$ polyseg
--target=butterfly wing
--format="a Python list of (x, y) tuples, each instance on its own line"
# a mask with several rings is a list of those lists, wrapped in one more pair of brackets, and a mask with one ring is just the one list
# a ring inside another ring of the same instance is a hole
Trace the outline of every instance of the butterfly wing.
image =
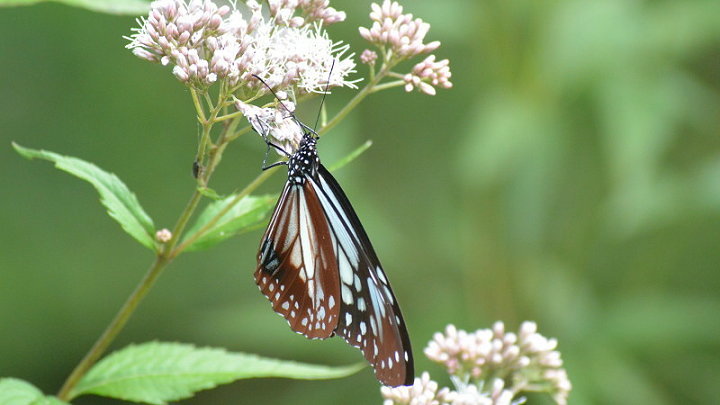
[(385, 274), (368, 237), (348, 199), (337, 182), (321, 164), (314, 178), (308, 177), (319, 199), (332, 235), (333, 249), (336, 255), (336, 262), (335, 266), (340, 277), (340, 313), (336, 333), (353, 346), (361, 349), (365, 357), (373, 366), (377, 377), (385, 386), (412, 385), (414, 378), (414, 367), (410, 341), (402, 314)]
[(276, 207), (269, 225), (262, 239), (258, 259), (258, 266), (254, 275), (261, 292), (272, 302), (273, 309), (285, 318), (294, 331), (312, 339), (321, 339), (331, 337), (338, 323), (340, 308), (339, 283), (336, 257), (331, 240), (332, 236), (327, 219), (315, 190), (305, 185), (287, 182)]

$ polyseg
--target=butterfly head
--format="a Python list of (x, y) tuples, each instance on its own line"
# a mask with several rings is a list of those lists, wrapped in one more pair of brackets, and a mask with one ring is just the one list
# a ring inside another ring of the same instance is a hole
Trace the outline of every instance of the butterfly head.
[(317, 142), (317, 138), (315, 134), (310, 132), (306, 132), (303, 137), (297, 150), (290, 158), (288, 162), (288, 178), (291, 183), (296, 184), (304, 184), (306, 175), (313, 177), (317, 175), (317, 170), (320, 164), (320, 161), (317, 152), (316, 146)]

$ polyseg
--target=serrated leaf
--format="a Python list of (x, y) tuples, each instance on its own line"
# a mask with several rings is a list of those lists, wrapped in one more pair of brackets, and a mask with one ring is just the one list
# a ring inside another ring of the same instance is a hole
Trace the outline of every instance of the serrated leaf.
[(68, 405), (68, 404), (54, 397), (44, 395), (41, 391), (31, 384), (22, 380), (13, 378), (2, 378), (0, 381), (0, 404), (5, 405)]
[(55, 163), (55, 167), (90, 183), (99, 192), (101, 202), (107, 209), (108, 214), (119, 223), (124, 230), (143, 245), (154, 250), (155, 246), (153, 238), (154, 228), (153, 221), (143, 209), (135, 196), (116, 175), (104, 171), (93, 164), (77, 158), (61, 155), (48, 151), (25, 148), (13, 143), (14, 149), (21, 155), (29, 159), (37, 158), (47, 160)]
[(70, 6), (84, 8), (93, 11), (121, 15), (135, 15), (146, 14), (149, 9), (149, 2), (138, 0), (0, 0), (0, 6), (8, 7), (15, 6), (26, 6), (44, 2), (54, 2), (64, 4)]
[(197, 391), (208, 389), (240, 379), (267, 377), (277, 377), (299, 379), (321, 379), (340, 378), (353, 374), (365, 366), (363, 364), (341, 367), (320, 366), (260, 357), (255, 355), (239, 353), (231, 353), (219, 348), (198, 348), (189, 344), (154, 342), (133, 345), (114, 353), (97, 363), (85, 376), (71, 392), (70, 399), (88, 393), (125, 400), (157, 405), (190, 397)]
[[(269, 195), (262, 196), (246, 196), (239, 201), (201, 236), (189, 245), (186, 249), (190, 251), (195, 251), (208, 248), (220, 242), (246, 230), (264, 220), (274, 205), (276, 197)], [(233, 202), (236, 196), (232, 195), (220, 200), (211, 202), (198, 217), (196, 221), (186, 234), (183, 242), (199, 231)]]

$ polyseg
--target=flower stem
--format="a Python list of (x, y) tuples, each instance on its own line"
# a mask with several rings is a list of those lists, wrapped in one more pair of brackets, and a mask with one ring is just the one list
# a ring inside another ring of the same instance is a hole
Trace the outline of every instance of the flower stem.
[(195, 233), (189, 237), (169, 253), (170, 258), (176, 257), (178, 255), (185, 249), (206, 233), (210, 229), (228, 212), (243, 198), (247, 196), (266, 180), (274, 173), (274, 170), (265, 170), (259, 175), (239, 193), (234, 197), (232, 201), (228, 204), (201, 228)]
[(346, 117), (348, 113), (354, 109), (364, 98), (373, 93), (375, 88), (379, 87), (378, 84), (388, 73), (393, 65), (386, 64), (358, 93), (351, 99), (349, 103), (342, 108), (329, 122), (318, 131), (319, 134), (323, 134), (327, 132), (335, 126)]
[(70, 401), (74, 396), (73, 389), (85, 374), (95, 363), (102, 355), (123, 328), (138, 305), (146, 295), (170, 260), (160, 255), (159, 255), (151, 266), (142, 280), (128, 298), (115, 317), (89, 351), (66, 380), (57, 395), (58, 398), (63, 401)]
[[(185, 227), (195, 211), (203, 195), (196, 189), (185, 208), (180, 215), (172, 232), (172, 237), (158, 253), (153, 263), (143, 278), (104, 331), (88, 352), (67, 378), (56, 397), (64, 401), (68, 401), (74, 397), (73, 389), (93, 365), (97, 362), (127, 323), (133, 313), (152, 287), (162, 272), (177, 255), (174, 248), (178, 241)], [(197, 93), (193, 90), (191, 94), (198, 113), (198, 119), (203, 123), (203, 133), (199, 151), (198, 160), (202, 161), (206, 152), (211, 130), (219, 110), (217, 107), (211, 111), (209, 121), (205, 117)], [(224, 147), (214, 151), (211, 158), (211, 165), (197, 181), (202, 185), (207, 184), (222, 154)], [(225, 127), (234, 130), (236, 124)], [(220, 138), (225, 140), (225, 131)]]
[(369, 92), (373, 93), (392, 88), (402, 86), (405, 84), (404, 80), (397, 80), (399, 81), (394, 81), (377, 85)]

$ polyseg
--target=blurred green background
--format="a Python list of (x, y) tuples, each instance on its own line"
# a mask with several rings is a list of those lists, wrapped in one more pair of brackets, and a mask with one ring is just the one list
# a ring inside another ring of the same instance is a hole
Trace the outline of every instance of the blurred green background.
[[(373, 240), (402, 305), (414, 345), (418, 371), (427, 370), (443, 384), (449, 381), (421, 354), (426, 342), (449, 322), (469, 331), (503, 320), (513, 330), (524, 320), (536, 320), (543, 335), (557, 338), (573, 386), (571, 404), (680, 404), (713, 402), (720, 371), (720, 4), (717, 0), (651, 1), (492, 0), (404, 1), (407, 10), (433, 24), (428, 39), (443, 41), (437, 57), (450, 58), (454, 87), (432, 97), (397, 89), (371, 96), (319, 145), (324, 161), (330, 164), (370, 138), (375, 146), (337, 174)], [(26, 379), (52, 394), (109, 321), (152, 260), (151, 254), (133, 241), (104, 212), (92, 187), (52, 168), (50, 163), (25, 161), (11, 150), (10, 142), (83, 158), (119, 175), (138, 196), (158, 227), (170, 227), (195, 185), (190, 174), (198, 132), (189, 95), (167, 68), (140, 61), (123, 48), (134, 18), (99, 14), (55, 4), (0, 10), (0, 375)], [(361, 354), (337, 339), (310, 342), (291, 332), (258, 291), (252, 279), (260, 230), (233, 239), (211, 250), (182, 256), (164, 275), (113, 347), (156, 339), (216, 346), (274, 357), (329, 364), (360, 362)], [(377, 381), (368, 369), (347, 379), (331, 381), (247, 380), (202, 393), (187, 404), (381, 404)], [(245, 136), (230, 148), (212, 186), (224, 193), (240, 187), (259, 173), (265, 145), (255, 136)], [(358, 55), (365, 47), (356, 27), (369, 25), (369, 1), (336, 0), (333, 5), (348, 12), (347, 22), (330, 27), (333, 38), (348, 41)], [(329, 112), (337, 111), (353, 94), (343, 89), (328, 99)], [(280, 170), (261, 190), (276, 193), (284, 180)], [(78, 400), (77, 405), (119, 403), (92, 397)], [(300, 117), (312, 121), (316, 110), (306, 110)], [(549, 403), (542, 397), (532, 397), (530, 403)]]

